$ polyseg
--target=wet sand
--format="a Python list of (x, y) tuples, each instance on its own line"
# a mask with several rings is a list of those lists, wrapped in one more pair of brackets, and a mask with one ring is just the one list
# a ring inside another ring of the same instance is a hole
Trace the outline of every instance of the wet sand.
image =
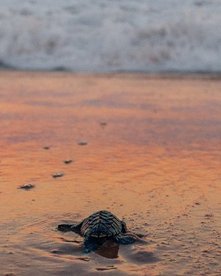
[[(21, 73), (1, 71), (0, 76), (0, 146), (1, 150), (0, 163), (0, 258), (1, 268), (0, 275), (188, 275), (221, 275), (221, 80), (204, 77), (163, 77), (139, 75), (113, 75), (87, 76), (65, 73)], [(124, 220), (132, 231), (143, 235), (146, 243), (119, 247), (115, 244), (105, 244), (98, 252), (82, 254), (82, 238), (73, 233), (61, 233), (56, 231), (56, 226), (61, 223), (79, 221), (93, 212), (102, 209), (109, 210)], [(19, 189), (23, 184), (33, 184), (33, 187)]]

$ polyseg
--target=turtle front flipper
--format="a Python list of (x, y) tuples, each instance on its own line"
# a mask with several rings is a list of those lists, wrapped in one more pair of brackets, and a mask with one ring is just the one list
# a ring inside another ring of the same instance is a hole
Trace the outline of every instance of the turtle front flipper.
[(80, 230), (81, 228), (82, 222), (78, 224), (62, 224), (58, 225), (57, 230), (64, 232), (68, 232), (70, 231), (74, 232), (78, 234), (80, 234)]
[(131, 244), (135, 242), (140, 240), (140, 238), (136, 235), (132, 233), (128, 232), (127, 233), (123, 233), (116, 236), (114, 238), (115, 241), (120, 244)]
[(62, 224), (58, 225), (57, 229), (60, 231), (65, 232), (67, 232), (72, 231), (72, 227), (75, 225), (69, 224)]

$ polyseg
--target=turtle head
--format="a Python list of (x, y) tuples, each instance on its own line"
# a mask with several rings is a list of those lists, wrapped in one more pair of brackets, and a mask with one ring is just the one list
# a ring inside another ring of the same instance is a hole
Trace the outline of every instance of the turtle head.
[(105, 234), (100, 233), (91, 233), (91, 235), (90, 236), (86, 236), (84, 240), (84, 250), (83, 248), (84, 253), (89, 253), (89, 252), (97, 250), (107, 239), (106, 236), (100, 236)]
[(89, 253), (89, 252), (97, 250), (97, 249), (99, 246), (98, 239), (96, 238), (88, 237), (90, 238), (86, 238), (84, 241), (84, 245), (83, 250), (84, 253)]

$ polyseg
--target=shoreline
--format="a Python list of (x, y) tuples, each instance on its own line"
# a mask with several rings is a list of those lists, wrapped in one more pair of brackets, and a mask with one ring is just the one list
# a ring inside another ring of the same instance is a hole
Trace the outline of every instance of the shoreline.
[(92, 72), (82, 71), (60, 70), (26, 70), (18, 69), (10, 68), (12, 69), (5, 67), (7, 68), (0, 68), (0, 74), (8, 73), (15, 74), (35, 74), (37, 75), (42, 74), (51, 75), (55, 74), (62, 75), (64, 74), (69, 75), (87, 77), (85, 76), (104, 77), (121, 77), (119, 78), (125, 77), (138, 78), (169, 79), (186, 79), (219, 80), (221, 79), (221, 72), (172, 72), (174, 71), (168, 72), (156, 72), (134, 71), (125, 71), (103, 72)]

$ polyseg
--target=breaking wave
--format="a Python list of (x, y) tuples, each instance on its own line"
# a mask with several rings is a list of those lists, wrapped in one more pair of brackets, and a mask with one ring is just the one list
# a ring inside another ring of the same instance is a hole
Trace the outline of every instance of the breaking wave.
[(110, 1), (96, 0), (86, 0), (82, 1), (76, 0), (44, 0), (44, 2), (35, 0), (2, 0), (0, 14), (0, 66), (17, 69), (44, 70), (64, 70), (94, 72), (128, 71), (165, 72), (175, 71), (182, 72), (221, 72), (221, 66), (221, 16), (221, 0), (187, 0), (183, 1), (175, 0), (157, 0), (153, 1), (139, 0), (114, 0)]

